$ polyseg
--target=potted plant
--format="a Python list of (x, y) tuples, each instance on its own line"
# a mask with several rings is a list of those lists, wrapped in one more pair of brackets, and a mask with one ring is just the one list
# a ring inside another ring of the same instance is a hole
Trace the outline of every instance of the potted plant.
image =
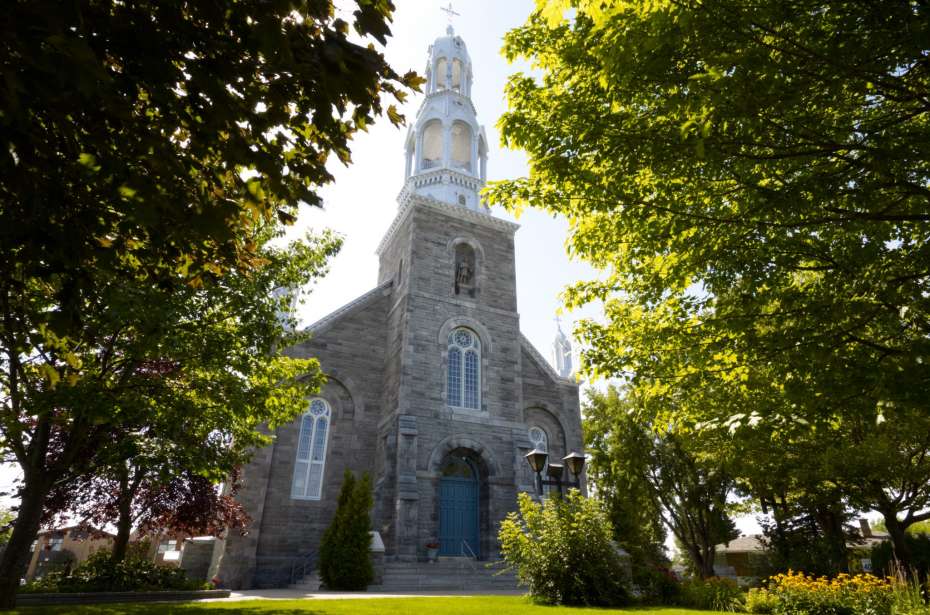
[(439, 550), (439, 542), (434, 539), (426, 543), (427, 555), (428, 561), (433, 562), (437, 561), (438, 554)]

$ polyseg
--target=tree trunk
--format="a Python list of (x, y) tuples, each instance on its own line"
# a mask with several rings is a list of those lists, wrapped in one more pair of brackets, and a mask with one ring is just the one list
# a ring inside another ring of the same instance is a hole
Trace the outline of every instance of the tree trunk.
[(124, 474), (120, 476), (119, 487), (119, 493), (117, 497), (118, 516), (117, 523), (117, 531), (111, 556), (111, 562), (118, 563), (125, 559), (131, 532), (132, 521), (131, 508), (133, 493), (130, 488), (128, 476)]
[(892, 542), (895, 559), (905, 573), (909, 575), (912, 561), (912, 554), (906, 540), (906, 526), (897, 519), (896, 511), (888, 512), (882, 511), (883, 516), (887, 530)]
[(9, 540), (0, 560), (0, 611), (15, 608), (16, 594), (20, 585), (20, 579), (25, 575), (31, 556), (30, 546), (37, 536), (40, 524), (44, 501), (48, 490), (42, 484), (36, 485), (34, 481), (27, 478), (15, 523)]

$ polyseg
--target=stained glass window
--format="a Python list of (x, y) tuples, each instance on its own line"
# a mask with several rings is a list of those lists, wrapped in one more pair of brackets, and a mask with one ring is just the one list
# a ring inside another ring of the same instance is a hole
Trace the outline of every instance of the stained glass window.
[(322, 485), (328, 436), (328, 429), (331, 418), (331, 410), (328, 404), (322, 399), (316, 398), (310, 401), (308, 410), (301, 418), (292, 488), (292, 497), (298, 499), (310, 499), (317, 500), (321, 498)]
[(472, 409), (480, 409), (480, 342), (478, 336), (468, 329), (458, 328), (449, 334), (448, 369), (447, 381), (448, 391), (447, 399), (450, 406)]

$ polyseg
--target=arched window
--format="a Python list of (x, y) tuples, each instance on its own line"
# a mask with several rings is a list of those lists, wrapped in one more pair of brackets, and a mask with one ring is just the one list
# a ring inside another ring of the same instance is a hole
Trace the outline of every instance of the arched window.
[[(529, 430), (528, 435), (532, 448), (538, 450), (549, 453), (549, 441), (548, 436), (545, 430), (538, 426), (532, 426)], [(548, 458), (546, 465), (542, 470), (542, 473), (545, 478), (548, 466)], [(549, 486), (544, 484), (543, 491), (544, 494), (548, 494), (549, 490)]]
[(434, 120), (426, 125), (422, 138), (422, 150), (423, 154), (422, 163), (422, 170), (439, 167), (441, 163), (443, 154), (443, 136), (442, 125), (438, 120)]
[(451, 89), (458, 92), (462, 92), (463, 63), (457, 58), (452, 60), (452, 68)]
[(292, 498), (318, 500), (321, 496), (329, 428), (331, 420), (331, 409), (327, 402), (319, 398), (314, 398), (310, 402), (308, 411), (302, 416), (295, 465), (292, 488)]
[(447, 380), (448, 394), (447, 400), (449, 406), (480, 410), (480, 341), (477, 335), (469, 329), (463, 328), (456, 328), (449, 334), (448, 343), (448, 376)]
[(447, 78), (448, 64), (446, 58), (443, 57), (438, 60), (436, 64), (436, 72), (435, 76), (436, 80), (436, 90), (446, 89), (448, 87), (447, 82)]
[(455, 122), (452, 127), (452, 142), (451, 155), (453, 168), (471, 171), (471, 130), (469, 126), (462, 122)]

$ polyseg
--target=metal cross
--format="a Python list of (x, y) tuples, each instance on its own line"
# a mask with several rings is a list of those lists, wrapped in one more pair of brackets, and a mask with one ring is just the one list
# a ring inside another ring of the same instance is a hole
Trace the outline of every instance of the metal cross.
[(452, 22), (453, 16), (460, 16), (460, 14), (454, 11), (453, 6), (451, 1), (447, 7), (441, 7), (440, 10), (447, 13), (449, 24), (453, 23)]

